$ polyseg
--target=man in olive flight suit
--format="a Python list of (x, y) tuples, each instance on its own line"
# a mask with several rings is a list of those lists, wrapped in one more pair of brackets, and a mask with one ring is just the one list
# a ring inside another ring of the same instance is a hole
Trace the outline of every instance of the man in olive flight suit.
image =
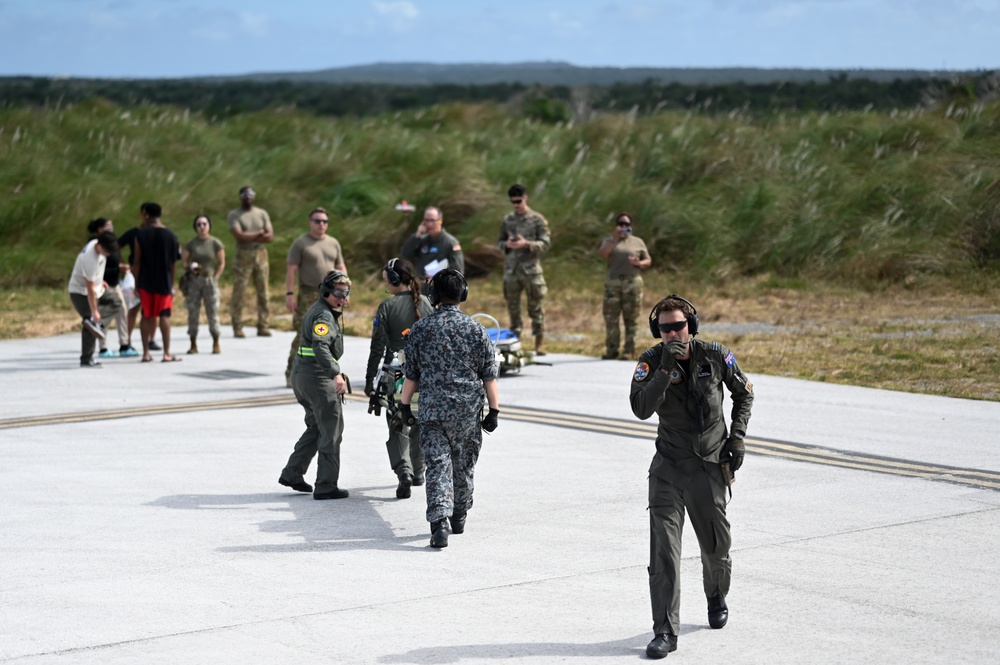
[(547, 291), (540, 258), (549, 248), (551, 244), (548, 222), (542, 215), (530, 209), (527, 203), (528, 199), (525, 188), (519, 184), (513, 184), (507, 192), (514, 210), (502, 220), (497, 246), (505, 254), (504, 277), (504, 294), (510, 317), (511, 331), (520, 336), (522, 328), (521, 304), (521, 292), (526, 291), (528, 314), (532, 323), (532, 329), (535, 339), (535, 354), (545, 356), (544, 341), (545, 326), (544, 301)]
[[(655, 453), (649, 472), (650, 552), (649, 578), (654, 637), (645, 650), (649, 658), (661, 658), (676, 649), (679, 630), (681, 543), (685, 509), (690, 517), (701, 551), (704, 590), (708, 601), (708, 617), (711, 628), (722, 629), (729, 617), (725, 599), (731, 582), (730, 525), (726, 516), (726, 493), (730, 475), (741, 467), (746, 452), (743, 442), (753, 400), (752, 385), (740, 369), (732, 352), (720, 344), (694, 339), (698, 326), (697, 311), (689, 301), (672, 294), (659, 302), (649, 316), (650, 331), (662, 341), (640, 356), (631, 385), (630, 400), (633, 413), (643, 421), (655, 413), (659, 416)], [(727, 430), (723, 409), (725, 385), (733, 400), (731, 432)]]
[[(349, 494), (347, 490), (339, 489), (340, 452), (343, 430), (343, 396), (347, 390), (347, 384), (338, 362), (344, 351), (343, 335), (339, 322), (343, 307), (348, 304), (351, 281), (342, 271), (331, 271), (321, 283), (320, 299), (309, 309), (302, 321), (299, 352), (292, 369), (292, 385), (297, 401), (304, 407), (306, 429), (297, 442), (279, 478), (278, 483), (300, 492), (312, 492), (315, 500), (347, 498)], [(312, 459), (318, 452), (318, 459), (315, 491), (303, 478)]]

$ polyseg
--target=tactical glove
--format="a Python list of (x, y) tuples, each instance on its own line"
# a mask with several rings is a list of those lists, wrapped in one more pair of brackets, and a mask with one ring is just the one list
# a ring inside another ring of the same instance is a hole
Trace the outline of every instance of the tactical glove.
[(745, 447), (743, 439), (731, 435), (727, 440), (723, 447), (723, 462), (727, 461), (725, 457), (728, 453), (728, 462), (730, 466), (731, 471), (735, 472), (740, 468), (744, 460), (745, 454)]
[(491, 433), (498, 427), (498, 418), (499, 410), (491, 408), (486, 416), (482, 421), (482, 428), (486, 431)]
[(687, 345), (679, 340), (672, 340), (663, 345), (661, 356), (661, 369), (668, 369), (674, 365), (676, 360), (676, 356), (684, 353)]
[(417, 421), (412, 412), (411, 405), (400, 403), (398, 411), (402, 424), (409, 426), (415, 425)]

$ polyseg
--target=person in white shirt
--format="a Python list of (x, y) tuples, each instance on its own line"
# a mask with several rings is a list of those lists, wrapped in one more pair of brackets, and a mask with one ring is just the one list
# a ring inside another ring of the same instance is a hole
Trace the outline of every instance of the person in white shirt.
[(104, 276), (107, 257), (117, 249), (117, 240), (113, 232), (103, 231), (94, 239), (88, 242), (77, 258), (68, 285), (68, 290), (72, 304), (82, 318), (80, 367), (98, 367), (102, 365), (93, 359), (98, 339), (104, 337), (104, 328), (101, 322), (103, 318), (113, 318), (123, 305), (113, 291), (108, 291)]

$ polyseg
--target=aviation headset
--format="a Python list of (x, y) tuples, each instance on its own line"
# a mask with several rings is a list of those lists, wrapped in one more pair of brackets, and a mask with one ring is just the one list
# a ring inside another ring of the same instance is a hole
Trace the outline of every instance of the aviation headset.
[(398, 258), (392, 258), (387, 263), (384, 269), (389, 283), (393, 286), (401, 286), (402, 280), (399, 274), (395, 269), (399, 260)]
[(346, 274), (340, 271), (334, 270), (327, 274), (322, 283), (320, 284), (321, 294), (324, 299), (332, 295), (334, 287), (338, 283), (343, 283), (350, 287), (349, 281), (344, 283), (344, 280), (349, 280)]
[[(692, 313), (683, 312), (687, 321), (689, 333), (691, 337), (697, 336), (699, 323), (697, 310), (691, 302), (680, 296), (672, 293), (662, 300), (672, 299), (679, 301), (687, 305), (690, 309)], [(658, 316), (660, 312), (658, 303), (651, 311), (649, 317), (649, 325), (650, 331), (655, 339), (660, 340), (661, 338), (659, 327)]]
[(440, 277), (445, 276), (445, 277), (456, 276), (460, 280), (461, 286), (461, 292), (458, 294), (459, 302), (465, 302), (467, 299), (469, 287), (466, 279), (462, 273), (451, 268), (442, 270), (434, 275), (428, 282), (428, 296), (432, 304), (436, 306), (441, 303), (441, 295), (438, 289), (435, 285), (435, 280)]

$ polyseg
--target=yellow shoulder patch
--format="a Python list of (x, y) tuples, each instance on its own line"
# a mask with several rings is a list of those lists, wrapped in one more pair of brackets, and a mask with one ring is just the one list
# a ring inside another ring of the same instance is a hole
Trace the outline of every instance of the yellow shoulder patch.
[(321, 322), (314, 325), (313, 330), (314, 334), (320, 337), (327, 336), (330, 332), (330, 328), (328, 324)]

